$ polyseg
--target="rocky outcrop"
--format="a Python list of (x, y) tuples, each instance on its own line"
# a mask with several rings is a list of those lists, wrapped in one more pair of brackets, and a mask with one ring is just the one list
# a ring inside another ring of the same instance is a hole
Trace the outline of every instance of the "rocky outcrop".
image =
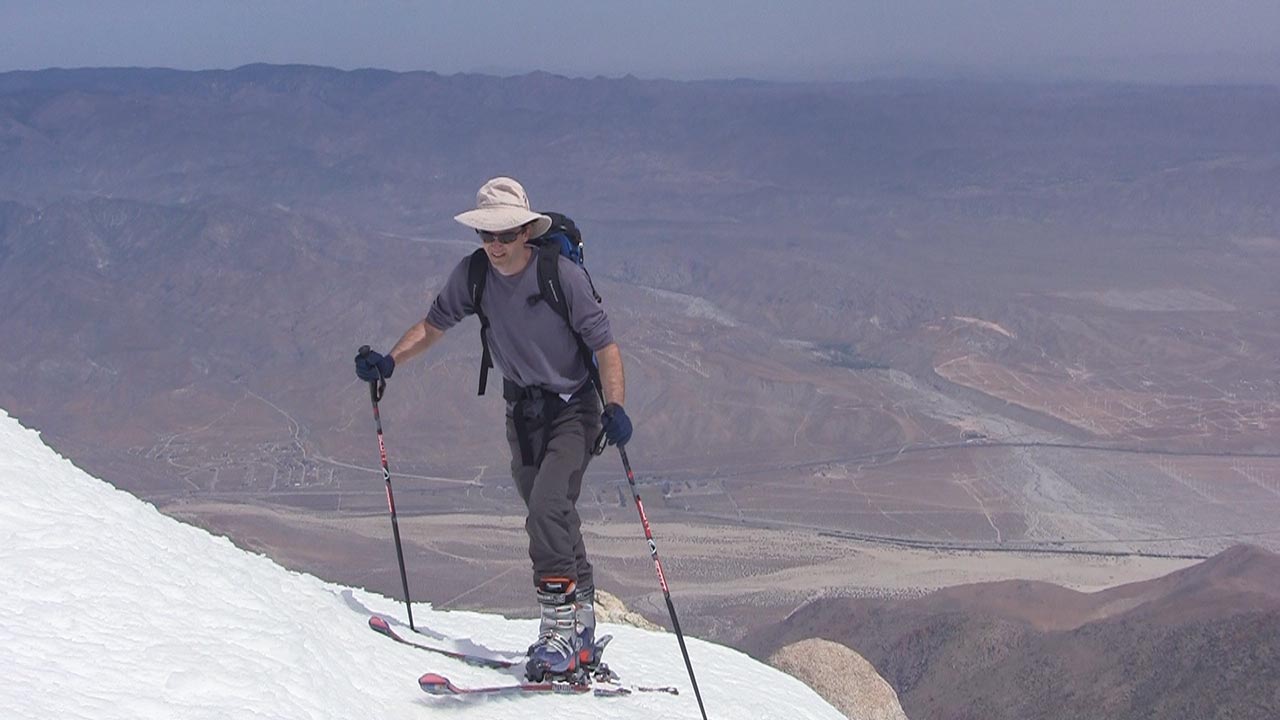
[(808, 639), (784, 647), (773, 654), (769, 659), (770, 664), (804, 682), (851, 720), (907, 720), (895, 691), (861, 655), (844, 645), (821, 639)]
[(664, 631), (663, 628), (649, 621), (637, 613), (630, 611), (619, 598), (598, 588), (595, 593), (595, 607), (597, 622), (603, 622), (625, 624), (648, 630)]

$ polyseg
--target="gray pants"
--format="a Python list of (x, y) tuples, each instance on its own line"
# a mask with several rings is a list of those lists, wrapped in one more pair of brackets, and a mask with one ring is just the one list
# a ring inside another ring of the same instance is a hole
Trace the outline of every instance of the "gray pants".
[(564, 404), (556, 395), (536, 401), (542, 405), (525, 414), (525, 428), (534, 451), (533, 465), (525, 465), (512, 412), (519, 406), (509, 401), (507, 407), (507, 437), (512, 453), (512, 476), (527, 509), (526, 527), (535, 584), (541, 577), (563, 577), (575, 581), (579, 587), (594, 587), (592, 565), (588, 560), (581, 532), (581, 521), (576, 506), (581, 490), (584, 472), (592, 456), (590, 450), (600, 430), (600, 406), (594, 390), (589, 384)]

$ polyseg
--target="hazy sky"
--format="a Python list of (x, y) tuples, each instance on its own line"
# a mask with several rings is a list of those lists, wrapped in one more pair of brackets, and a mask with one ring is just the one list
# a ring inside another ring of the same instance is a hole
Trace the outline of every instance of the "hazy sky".
[(973, 73), (1020, 76), (1080, 76), (1202, 80), (1229, 79), (1280, 81), (1280, 0), (885, 0), (876, 2), (797, 0), (545, 0), (541, 2), (298, 0), (0, 0), (0, 70), (95, 66), (160, 66), (189, 69), (228, 68), (254, 62), (319, 64), (344, 68), (361, 67), (514, 73), (539, 69), (580, 76), (635, 74), (644, 77), (700, 78), (731, 77), (850, 79), (869, 76)]

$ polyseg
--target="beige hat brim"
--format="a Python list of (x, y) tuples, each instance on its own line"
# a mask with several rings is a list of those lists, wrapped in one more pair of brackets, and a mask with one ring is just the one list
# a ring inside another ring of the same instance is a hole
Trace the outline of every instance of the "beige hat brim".
[(532, 222), (531, 239), (540, 236), (550, 228), (552, 221), (549, 217), (520, 208), (512, 207), (485, 207), (464, 212), (453, 217), (456, 221), (468, 227), (487, 232), (504, 232)]

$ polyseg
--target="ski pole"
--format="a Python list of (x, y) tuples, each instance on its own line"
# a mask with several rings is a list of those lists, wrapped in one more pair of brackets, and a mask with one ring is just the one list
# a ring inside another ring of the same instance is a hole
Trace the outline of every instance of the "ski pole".
[(639, 494), (625, 448), (620, 445), (618, 449), (626, 475), (644, 530), (661, 588), (664, 594), (666, 604), (685, 664), (690, 678), (703, 720), (708, 720), (687, 648), (677, 617), (663, 569), (657, 552), (657, 548), (644, 507)]
[[(395, 546), (410, 628), (416, 632), (413, 620), (411, 603), (399, 529), (384, 441), (379, 409), (379, 402), (385, 389), (385, 379), (380, 378), (376, 381), (369, 381), (370, 396), (372, 405), (388, 504), (391, 518)], [(361, 358), (371, 352), (371, 348), (366, 344), (357, 351)]]

